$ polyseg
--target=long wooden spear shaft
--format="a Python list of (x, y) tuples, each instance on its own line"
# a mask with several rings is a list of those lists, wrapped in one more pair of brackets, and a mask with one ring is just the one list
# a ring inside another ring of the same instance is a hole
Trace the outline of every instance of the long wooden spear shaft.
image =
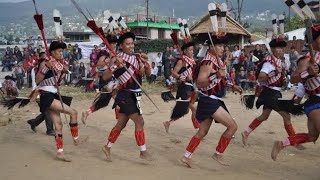
[[(212, 50), (215, 55), (217, 56), (216, 50), (214, 45), (213, 42), (210, 32), (209, 27), (208, 28), (208, 33), (207, 31), (209, 39), (212, 46)], [(209, 46), (210, 48), (210, 45)]]
[[(71, 0), (71, 1), (79, 12), (83, 15), (88, 22), (87, 21), (87, 26), (93, 30), (101, 39), (102, 40), (113, 55), (113, 56), (118, 57), (118, 56), (114, 49), (113, 49), (104, 35), (102, 28), (99, 28), (96, 24), (94, 20), (89, 20), (77, 3), (73, 0)], [(142, 87), (142, 86), (134, 76), (131, 76), (132, 78), (139, 87), (141, 90), (147, 97), (150, 101), (156, 108), (159, 112), (161, 112), (157, 105), (155, 103)], [(129, 71), (126, 66), (122, 63), (121, 63), (124, 68), (125, 68), (128, 73)]]
[(310, 63), (313, 64), (315, 63), (314, 54), (313, 46), (312, 45), (313, 41), (312, 36), (312, 28), (311, 30), (312, 26), (311, 28), (312, 24), (311, 19), (308, 18), (304, 20), (306, 28), (306, 33), (308, 42), (308, 46), (310, 54)]

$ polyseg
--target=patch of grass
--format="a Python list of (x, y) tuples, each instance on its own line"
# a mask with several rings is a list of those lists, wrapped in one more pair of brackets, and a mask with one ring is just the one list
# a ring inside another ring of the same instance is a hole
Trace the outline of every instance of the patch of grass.
[[(85, 92), (85, 90), (83, 88), (71, 86), (66, 86), (62, 85), (64, 86), (60, 86), (61, 95), (70, 96), (78, 100), (84, 100), (93, 99), (96, 95), (96, 93), (94, 92)], [(25, 88), (21, 90), (19, 90), (19, 96), (26, 97), (28, 97), (32, 90), (31, 88)]]
[(60, 89), (62, 95), (69, 96), (73, 97), (74, 99), (81, 100), (86, 100), (95, 98), (96, 94), (95, 92), (85, 92), (85, 90), (83, 88), (71, 86), (61, 86)]
[[(61, 86), (60, 89), (62, 95), (70, 96), (74, 98), (79, 100), (83, 100), (94, 99), (96, 95), (96, 93), (94, 92), (85, 92), (83, 88), (76, 87), (70, 86)], [(150, 84), (146, 81), (144, 80), (142, 84), (144, 90), (149, 94), (157, 94), (162, 93), (160, 92), (166, 89), (165, 86), (164, 88), (161, 81), (157, 81), (154, 83)]]
[(143, 81), (142, 85), (144, 90), (148, 93), (151, 94), (157, 94), (162, 93), (160, 92), (164, 90), (167, 88), (163, 87), (163, 86), (161, 81), (157, 81), (154, 83), (149, 84), (147, 81)]
[[(96, 97), (96, 93), (94, 92), (85, 92), (84, 88), (82, 87), (80, 87), (68, 86), (63, 85), (59, 87), (62, 95), (69, 96), (73, 97), (74, 99), (81, 100), (86, 100), (93, 99)], [(142, 84), (144, 90), (149, 94), (158, 94), (167, 88), (163, 87), (162, 82), (163, 81), (159, 80), (154, 83), (150, 84), (146, 81), (144, 80)], [(31, 88), (25, 88), (19, 91), (19, 96), (28, 97), (32, 90)]]

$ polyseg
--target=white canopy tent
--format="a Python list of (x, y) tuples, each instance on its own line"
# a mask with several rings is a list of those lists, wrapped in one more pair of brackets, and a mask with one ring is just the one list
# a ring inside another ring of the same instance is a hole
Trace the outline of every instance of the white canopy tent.
[[(286, 37), (287, 35), (289, 39), (287, 40), (293, 40), (294, 36), (296, 40), (304, 40), (305, 38), (305, 30), (307, 29), (303, 28), (300, 28), (292, 31), (290, 31), (285, 33)], [(260, 44), (264, 44), (264, 42), (269, 42), (272, 40), (269, 38), (263, 38), (265, 39), (261, 39), (257, 41), (252, 42), (252, 45)]]
[(301, 28), (291, 31), (285, 33), (285, 35), (288, 35), (289, 39), (289, 40), (293, 40), (293, 37), (296, 37), (296, 40), (301, 39), (299, 40), (304, 40), (305, 38), (305, 32), (306, 28)]

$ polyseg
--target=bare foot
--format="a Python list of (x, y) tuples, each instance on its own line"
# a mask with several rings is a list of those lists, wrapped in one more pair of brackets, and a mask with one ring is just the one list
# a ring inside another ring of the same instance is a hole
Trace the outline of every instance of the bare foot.
[(140, 151), (140, 158), (145, 160), (150, 161), (154, 160), (152, 156), (146, 151)]
[(192, 162), (191, 158), (188, 158), (184, 156), (180, 159), (181, 163), (185, 164), (188, 168), (192, 168)]
[(275, 162), (277, 158), (277, 156), (283, 148), (282, 142), (280, 141), (275, 141), (273, 146), (271, 154), (271, 157)]
[(79, 138), (75, 140), (74, 141), (74, 145), (77, 146), (86, 142), (89, 138), (90, 137), (86, 136), (83, 138)]
[(306, 147), (301, 144), (297, 144), (299, 145), (293, 146), (299, 150), (303, 150), (308, 149)]
[(82, 112), (82, 118), (81, 119), (83, 124), (86, 125), (86, 121), (89, 114), (86, 110), (85, 112)]
[(169, 133), (169, 129), (170, 123), (169, 121), (165, 121), (163, 124), (165, 128), (166, 133)]
[(71, 162), (72, 160), (71, 159), (66, 157), (63, 152), (58, 152), (56, 156), (57, 159), (61, 161), (67, 162)]
[(248, 135), (245, 131), (241, 133), (242, 137), (242, 141), (244, 146), (248, 146), (247, 142), (248, 140)]
[(216, 153), (214, 153), (212, 157), (212, 158), (218, 162), (220, 164), (225, 166), (229, 166), (230, 165), (224, 162), (223, 161), (223, 155), (220, 155)]
[(106, 157), (106, 161), (111, 162), (112, 162), (111, 155), (111, 151), (110, 153), (111, 148), (106, 146), (105, 144), (102, 148), (102, 151), (105, 153)]

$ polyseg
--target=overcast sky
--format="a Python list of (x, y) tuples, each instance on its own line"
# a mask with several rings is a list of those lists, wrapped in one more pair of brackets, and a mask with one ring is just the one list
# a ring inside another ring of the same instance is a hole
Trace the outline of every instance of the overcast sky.
[(28, 1), (30, 0), (0, 0), (0, 2), (17, 2)]

